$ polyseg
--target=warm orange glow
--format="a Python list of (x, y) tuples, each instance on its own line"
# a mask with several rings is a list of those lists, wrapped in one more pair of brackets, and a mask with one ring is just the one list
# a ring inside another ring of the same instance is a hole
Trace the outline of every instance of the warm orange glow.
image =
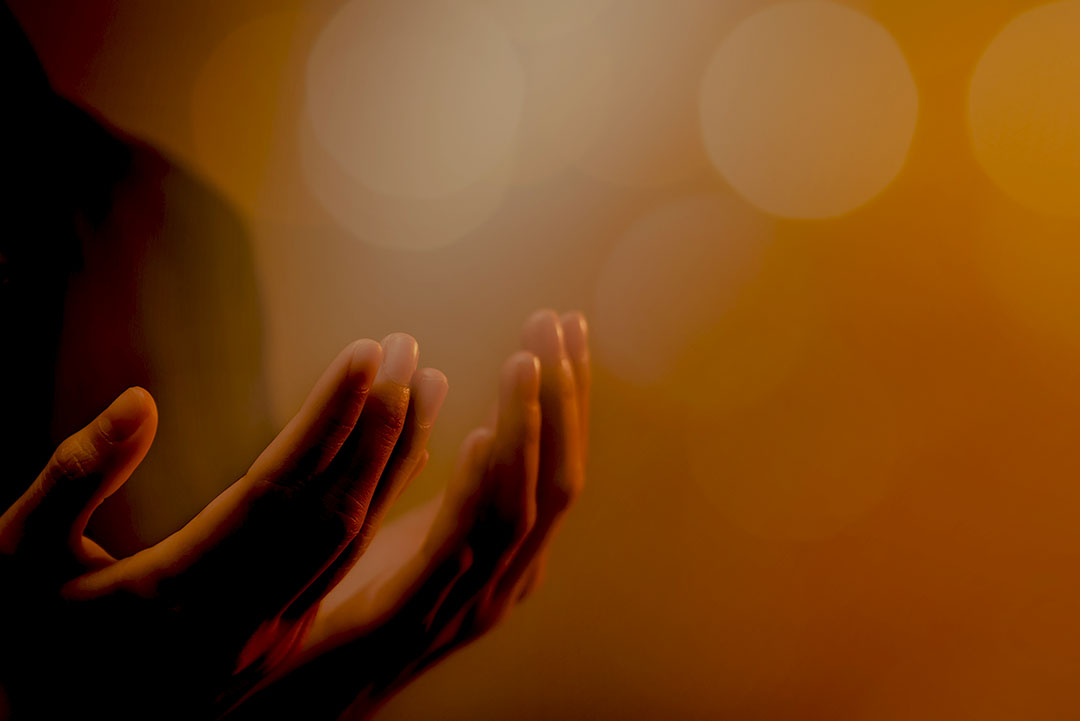
[[(227, 365), (239, 377), (263, 357), (277, 426), (292, 415), (329, 357), (351, 339), (408, 329), (420, 342), (421, 363), (446, 370), (451, 389), (431, 442), (431, 461), (393, 512), (419, 509), (443, 487), (463, 432), (486, 418), (500, 361), (517, 346), (521, 319), (536, 307), (581, 308), (591, 321), (595, 376), (588, 487), (555, 543), (545, 586), (492, 634), (425, 676), (382, 710), (379, 719), (921, 719), (1074, 719), (1080, 696), (1080, 194), (1080, 2), (856, 0), (844, 2), (745, 0), (323, 0), (142, 2), (10, 0), (59, 90), (150, 143), (228, 200), (209, 202), (184, 175), (170, 174), (153, 191), (190, 200), (125, 231), (159, 254), (140, 280), (147, 363), (173, 380), (157, 394), (165, 408), (204, 394), (234, 414), (164, 413), (151, 479), (136, 478), (120, 501), (147, 520), (144, 536), (182, 524), (232, 444), (243, 392), (203, 383), (204, 375)], [(133, 305), (116, 282), (113, 295), (78, 285), (77, 307), (89, 317)], [(237, 301), (257, 276), (260, 308)], [(239, 264), (255, 264), (248, 286), (233, 287)], [(233, 232), (249, 238), (251, 258), (226, 243)], [(113, 255), (86, 261), (119, 272)], [(220, 327), (232, 329), (232, 344), (213, 340)], [(88, 345), (75, 323), (70, 348)]]
[[(298, 21), (297, 13), (280, 12), (257, 18), (234, 31), (218, 46), (202, 68), (193, 88), (191, 106), (191, 123), (195, 161), (198, 167), (222, 188), (232, 200), (249, 212), (265, 211), (262, 194), (276, 145), (280, 138), (278, 117), (286, 97), (282, 81), (289, 63)], [(258, 112), (236, 112), (241, 106)]]
[(1080, 2), (1073, 0), (1043, 6), (1019, 15), (994, 39), (978, 63), (970, 86), (969, 117), (975, 154), (987, 172), (1004, 191), (1037, 211), (1080, 216), (1080, 94), (1080, 54), (1076, 50), (1076, 36), (1080, 23)]

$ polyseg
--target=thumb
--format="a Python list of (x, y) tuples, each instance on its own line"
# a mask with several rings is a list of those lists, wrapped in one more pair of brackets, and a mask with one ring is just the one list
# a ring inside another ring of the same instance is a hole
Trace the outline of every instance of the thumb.
[(153, 399), (147, 391), (138, 387), (128, 389), (91, 423), (62, 442), (31, 486), (0, 519), (0, 552), (28, 546), (77, 549), (90, 516), (103, 500), (119, 488), (143, 459), (153, 440), (157, 424), (157, 412)]

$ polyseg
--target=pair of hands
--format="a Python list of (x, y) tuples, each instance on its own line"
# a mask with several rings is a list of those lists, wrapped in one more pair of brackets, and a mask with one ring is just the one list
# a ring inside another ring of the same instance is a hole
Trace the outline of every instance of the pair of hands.
[(106, 717), (259, 718), (268, 716), (337, 717), (350, 705), (358, 712), (373, 710), (428, 666), (490, 629), (541, 580), (552, 535), (583, 484), (590, 374), (585, 323), (581, 315), (541, 311), (528, 320), (523, 333), (523, 349), (503, 364), (496, 420), (466, 437), (454, 474), (443, 495), (376, 533), (389, 507), (427, 462), (426, 443), (448, 387), (442, 372), (418, 368), (418, 344), (405, 334), (353, 343), (331, 364), (296, 415), (242, 477), (174, 535), (132, 556), (117, 560), (83, 534), (89, 517), (101, 502), (123, 484), (147, 453), (156, 431), (157, 412), (148, 392), (131, 388), (88, 426), (63, 442), (29, 490), (0, 518), (0, 682), (14, 716), (51, 717), (70, 711), (99, 711)]

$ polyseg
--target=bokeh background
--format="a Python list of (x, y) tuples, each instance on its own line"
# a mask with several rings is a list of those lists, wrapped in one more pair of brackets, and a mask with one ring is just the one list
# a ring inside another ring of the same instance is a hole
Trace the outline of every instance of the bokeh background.
[(756, 719), (1060, 719), (1080, 715), (1080, 42), (1080, 0), (1043, 4), (1018, 0), (775, 2), (759, 0), (10, 0), (58, 91), (169, 155), (225, 197), (249, 230), (262, 304), (263, 349), (274, 423), (285, 421), (336, 349), (353, 338), (407, 329), (420, 340), (423, 362), (446, 370), (453, 389), (432, 445), (433, 463), (400, 504), (407, 509), (438, 492), (465, 431), (485, 418), (500, 361), (516, 344), (519, 324), (536, 307), (586, 310), (591, 320), (596, 371), (589, 487), (557, 542), (547, 584), (502, 627), (427, 675), (384, 709), (382, 719), (719, 718)]

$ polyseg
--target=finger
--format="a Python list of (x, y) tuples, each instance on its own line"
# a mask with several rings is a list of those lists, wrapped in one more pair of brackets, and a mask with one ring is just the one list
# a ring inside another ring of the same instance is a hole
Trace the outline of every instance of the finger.
[(523, 337), (525, 347), (539, 357), (542, 370), (540, 400), (542, 418), (540, 467), (537, 489), (538, 512), (548, 517), (560, 515), (578, 495), (584, 482), (581, 427), (577, 385), (572, 365), (567, 353), (562, 327), (557, 316), (552, 311), (540, 311), (526, 323)]
[(579, 395), (572, 364), (568, 356), (561, 325), (554, 313), (543, 311), (534, 315), (526, 325), (523, 339), (526, 346), (538, 355), (543, 369), (540, 396), (542, 420), (540, 467), (537, 488), (537, 520), (528, 536), (521, 545), (493, 595), (496, 603), (504, 607), (495, 611), (495, 617), (500, 616), (509, 600), (516, 598), (519, 586), (538, 556), (543, 554), (565, 512), (581, 492), (584, 482), (584, 466), (580, 411), (577, 402)]
[(583, 457), (587, 453), (591, 383), (591, 366), (588, 339), (587, 321), (581, 312), (570, 312), (562, 315), (559, 320), (563, 329), (565, 347), (574, 374), (579, 416), (579, 428), (581, 439), (581, 450)]
[(371, 520), (359, 538), (360, 552), (366, 549), (387, 511), (413, 477), (419, 464), (426, 461), (428, 454), (426, 449), (436, 420), (449, 390), (448, 381), (442, 372), (433, 368), (425, 368), (415, 374), (410, 385), (410, 403), (403, 428), (384, 471), (370, 505), (367, 517)]
[(66, 549), (79, 553), (83, 549), (82, 538), (88, 519), (101, 502), (121, 486), (143, 459), (153, 440), (157, 423), (156, 407), (150, 394), (141, 388), (129, 388), (91, 423), (61, 443), (45, 467), (28, 490), (0, 519), (0, 550), (10, 551), (28, 544), (41, 548)]
[(292, 613), (303, 613), (329, 590), (330, 583), (321, 580), (325, 573), (336, 566), (340, 574), (346, 572), (355, 558), (348, 550), (356, 539), (365, 537), (376, 520), (370, 512), (372, 500), (405, 423), (410, 402), (410, 381), (415, 373), (419, 351), (417, 341), (406, 333), (393, 333), (381, 341), (384, 356), (372, 383), (362, 410), (340, 448), (313, 486), (320, 497), (308, 499), (320, 509), (316, 520), (333, 519), (339, 522), (331, 525), (330, 544), (322, 548), (312, 545), (314, 563), (307, 567), (307, 576), (293, 587), (293, 595), (286, 604)]
[[(463, 442), (449, 486), (420, 546), (409, 562), (396, 570), (386, 583), (386, 591), (378, 593), (381, 598), (392, 599), (382, 611), (383, 621), (398, 619), (405, 625), (415, 624), (438, 606), (446, 591), (472, 562), (465, 536), (475, 513), (475, 506), (490, 453), (493, 435), (489, 429), (480, 428), (469, 434)], [(336, 643), (349, 639), (359, 625), (355, 617), (357, 608), (366, 625), (371, 614), (369, 598), (362, 597), (363, 587), (354, 582), (355, 571), (335, 589), (320, 610), (312, 636), (312, 643), (318, 644), (323, 640)]]
[(376, 374), (382, 367), (384, 348), (368, 338), (354, 342), (344, 349), (322, 375), (298, 412), (254, 463), (245, 477), (249, 479), (273, 479), (277, 482), (291, 482), (298, 485), (323, 472), (334, 459), (353, 430), (364, 408)]
[(417, 462), (405, 485), (406, 488), (412, 484), (415, 480), (423, 471), (426, 467), (430, 458), (430, 452), (426, 450), (421, 454), (421, 458)]
[(426, 447), (435, 421), (448, 392), (448, 384), (442, 371), (428, 368), (416, 372), (410, 384), (410, 397), (404, 425), (369, 504), (362, 530), (314, 583), (295, 602), (290, 614), (301, 613), (317, 602), (341, 581), (370, 545), (387, 511), (411, 479), (417, 466), (427, 454)]
[[(285, 675), (265, 687), (241, 705), (235, 713), (238, 718), (299, 717), (337, 718), (362, 692), (383, 696), (403, 678), (410, 678), (408, 670), (430, 657), (429, 650), (433, 637), (430, 620), (447, 592), (470, 566), (470, 553), (461, 530), (468, 527), (489, 459), (493, 437), (490, 429), (482, 428), (471, 433), (464, 442), (447, 493), (420, 553), (390, 579), (388, 592), (379, 595), (392, 600), (372, 620), (368, 600), (357, 594), (338, 603), (324, 604), (316, 617), (306, 648), (282, 670)], [(365, 689), (355, 686), (357, 677), (365, 680)], [(348, 590), (340, 587), (333, 594)]]
[(154, 546), (65, 588), (71, 597), (89, 596), (118, 582), (141, 578), (137, 591), (145, 595), (162, 595), (175, 606), (184, 606), (227, 617), (264, 618), (284, 608), (351, 539), (359, 525), (351, 521), (344, 507), (327, 508), (321, 477), (343, 449), (360, 416), (382, 362), (383, 350), (372, 340), (354, 342), (340, 354), (321, 377), (295, 417), (259, 457), (244, 478), (228, 488), (181, 530)]
[(531, 531), (537, 511), (536, 504), (541, 432), (540, 385), (540, 366), (536, 355), (520, 351), (505, 362), (501, 375), (499, 411), (489, 464), (485, 472), (476, 512), (468, 530), (467, 541), (473, 556), (472, 566), (455, 585), (437, 616), (435, 626), (450, 625), (452, 618), (461, 616), (470, 606), (482, 601), (485, 589), (504, 572), (518, 547)]
[(400, 600), (385, 614), (385, 620), (398, 628), (418, 629), (423, 632), (400, 650), (398, 658), (412, 662), (420, 658), (438, 634), (440, 612), (462, 579), (471, 572), (475, 558), (469, 539), (471, 531), (480, 515), (485, 496), (485, 478), (495, 443), (495, 434), (489, 428), (478, 428), (469, 434), (463, 443), (451, 482), (435, 520), (414, 562), (421, 568), (420, 572), (406, 568), (392, 581), (397, 590), (387, 596)]
[[(580, 428), (582, 461), (584, 462), (587, 451), (589, 415), (589, 397), (591, 385), (591, 372), (587, 325), (585, 318), (580, 312), (569, 312), (559, 317), (563, 329), (565, 347), (573, 370), (577, 394)], [(520, 601), (534, 593), (544, 580), (550, 553), (550, 541), (546, 541), (529, 566), (513, 595)], [(556, 528), (550, 528), (548, 534), (548, 540), (555, 534)]]
[(489, 462), (495, 434), (490, 428), (482, 427), (473, 430), (462, 443), (455, 468), (434, 521), (423, 543), (420, 555), (424, 560), (435, 559), (455, 550), (464, 543), (479, 511), (480, 504), (483, 498), (485, 473)]
[(496, 549), (495, 553), (507, 553), (522, 541), (533, 525), (536, 514), (536, 489), (540, 448), (541, 412), (539, 403), (540, 361), (534, 354), (522, 351), (511, 356), (506, 362), (501, 373), (499, 407), (491, 458), (485, 481), (490, 487), (493, 500), (489, 524), (478, 529), (479, 541), (488, 543)]
[[(331, 465), (326, 474), (330, 482), (329, 497), (349, 499), (346, 505), (355, 509), (355, 516), (360, 522), (353, 538), (367, 539), (373, 532), (373, 528), (380, 519), (373, 504), (378, 489), (385, 478), (389, 487), (396, 479), (385, 476), (392, 455), (407, 424), (412, 390), (410, 385), (418, 364), (419, 349), (416, 340), (408, 334), (394, 333), (383, 340), (387, 358), (376, 379), (366, 409), (341, 453)], [(419, 453), (419, 449), (410, 449), (406, 453)]]

